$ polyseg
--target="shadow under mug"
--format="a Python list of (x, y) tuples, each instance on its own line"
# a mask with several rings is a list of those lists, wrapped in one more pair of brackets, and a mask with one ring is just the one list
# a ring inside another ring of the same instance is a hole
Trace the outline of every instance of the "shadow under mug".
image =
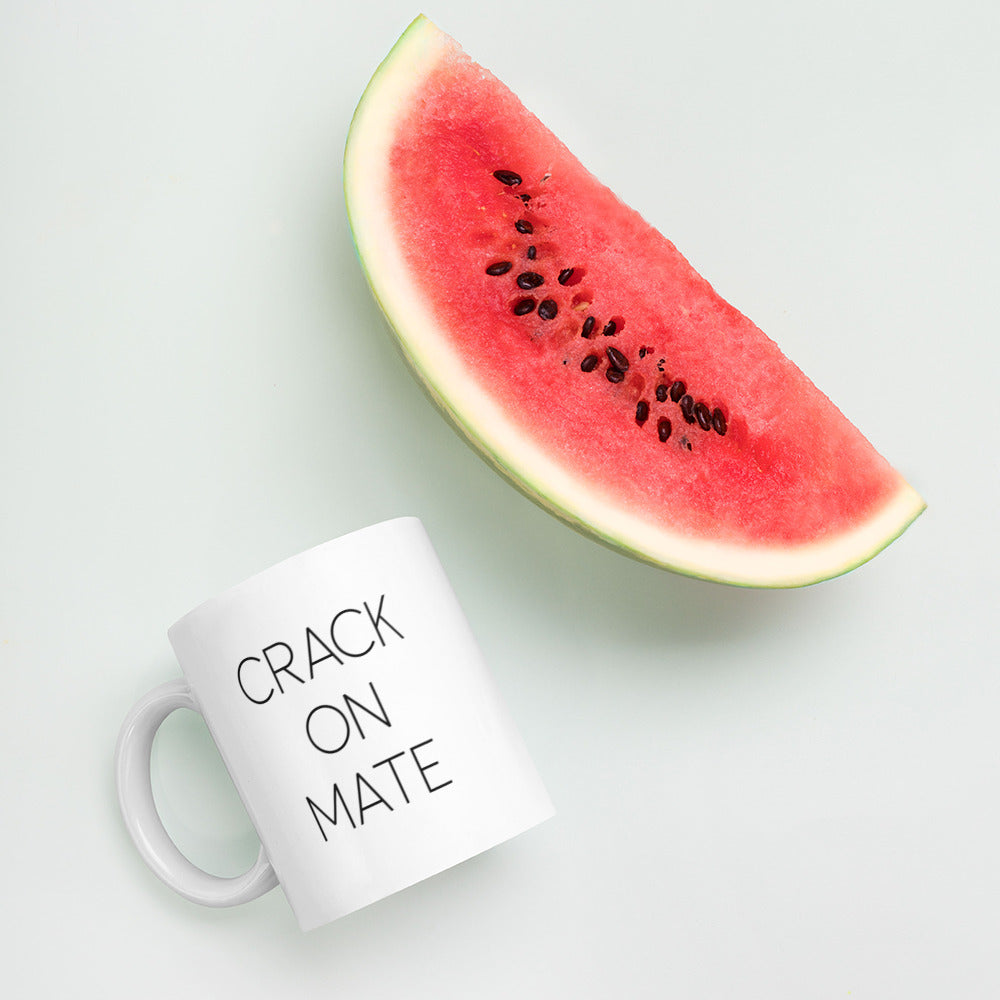
[[(553, 815), (551, 802), (494, 684), (459, 605), (420, 521), (410, 516), (383, 522), (338, 538), (278, 564), (197, 607), (167, 631), (185, 679), (167, 682), (140, 699), (123, 722), (116, 751), (116, 776), (122, 816), (141, 855), (159, 879), (188, 899), (207, 906), (231, 906), (254, 899), (280, 883), (303, 930), (317, 927), (433, 875), (517, 835)], [(157, 812), (150, 782), (150, 755), (157, 728), (178, 707), (201, 712), (262, 843), (251, 870), (233, 879), (211, 875), (190, 862), (170, 839)]]

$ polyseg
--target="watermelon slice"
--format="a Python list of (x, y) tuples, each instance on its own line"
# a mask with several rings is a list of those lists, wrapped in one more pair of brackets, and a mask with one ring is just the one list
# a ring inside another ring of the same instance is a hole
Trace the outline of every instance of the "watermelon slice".
[(924, 509), (923, 501), (844, 416), (752, 322), (719, 297), (670, 242), (596, 180), (516, 96), (424, 17), (413, 22), (375, 73), (354, 115), (345, 153), (344, 191), (356, 246), (369, 283), (419, 381), (469, 442), (526, 494), (575, 527), (637, 557), (676, 571), (732, 584), (775, 587), (800, 586), (843, 573), (875, 555)]

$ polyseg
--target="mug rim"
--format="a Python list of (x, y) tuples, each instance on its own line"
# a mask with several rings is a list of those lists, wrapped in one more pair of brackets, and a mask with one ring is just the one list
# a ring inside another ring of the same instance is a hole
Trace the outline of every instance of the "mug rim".
[(333, 547), (362, 535), (402, 522), (415, 522), (422, 527), (422, 521), (415, 515), (400, 515), (360, 527), (326, 540), (282, 559), (201, 601), (175, 621), (167, 630), (168, 640), (172, 637), (173, 633), (191, 618), (206, 613), (212, 605), (235, 598), (243, 590), (255, 584), (262, 578), (322, 549)]

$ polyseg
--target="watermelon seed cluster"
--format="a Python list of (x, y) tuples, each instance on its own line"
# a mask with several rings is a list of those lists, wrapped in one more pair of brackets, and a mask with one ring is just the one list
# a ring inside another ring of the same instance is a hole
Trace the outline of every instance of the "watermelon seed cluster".
[[(698, 426), (705, 431), (713, 430), (722, 437), (727, 433), (727, 422), (721, 408), (710, 409), (704, 401), (695, 401), (682, 380), (674, 380), (668, 385), (664, 382), (657, 384), (654, 394), (657, 402), (664, 403), (668, 400), (677, 404), (685, 423)], [(523, 296), (514, 302), (512, 309), (515, 316), (525, 316), (535, 311), (541, 320), (550, 321), (558, 315), (558, 304), (553, 298), (544, 298), (540, 303), (534, 296)], [(622, 351), (612, 346), (605, 351), (608, 362), (604, 377), (612, 384), (622, 383), (629, 368), (629, 360)], [(527, 270), (516, 275), (515, 283), (521, 291), (535, 290), (544, 284), (545, 278), (538, 272)], [(492, 176), (505, 186), (516, 187), (524, 181), (514, 170), (497, 169)], [(513, 269), (513, 261), (503, 260), (486, 266), (486, 273), (491, 276), (503, 276)], [(649, 420), (650, 412), (649, 401), (638, 400), (634, 419), (640, 428)], [(670, 439), (673, 427), (669, 418), (662, 416), (657, 421), (657, 436), (662, 443)], [(579, 368), (585, 373), (593, 372), (600, 364), (599, 354), (590, 353), (583, 358)], [(611, 319), (602, 327), (601, 336), (614, 337), (624, 325), (622, 320)], [(569, 267), (560, 270), (556, 279), (561, 286), (568, 286), (577, 274), (577, 268)], [(588, 340), (593, 336), (597, 323), (593, 315), (588, 315), (582, 324), (581, 337)], [(515, 230), (522, 235), (533, 235), (534, 227), (530, 220), (520, 217), (514, 223)], [(526, 252), (527, 259), (533, 261), (537, 258), (537, 246), (529, 245)], [(682, 436), (679, 443), (689, 452), (693, 449), (687, 436)], [(531, 200), (530, 194), (522, 193), (517, 196), (526, 206)], [(643, 347), (638, 350), (642, 360), (653, 349)], [(657, 364), (658, 372), (664, 373), (665, 358), (660, 358)]]

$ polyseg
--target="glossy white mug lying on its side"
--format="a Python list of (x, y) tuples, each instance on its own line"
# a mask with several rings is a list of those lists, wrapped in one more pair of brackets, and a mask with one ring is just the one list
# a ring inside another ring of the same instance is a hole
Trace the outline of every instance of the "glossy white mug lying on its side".
[[(119, 800), (126, 825), (143, 858), (164, 882), (189, 899), (212, 907), (250, 901), (280, 883), (304, 931), (329, 922), (497, 845), (553, 815), (552, 804), (503, 705), (467, 623), (420, 521), (401, 517), (357, 531), (284, 561), (189, 612), (168, 633), (185, 678), (157, 687), (135, 705), (123, 724), (116, 753)], [(155, 809), (149, 775), (150, 750), (157, 728), (174, 709), (184, 707), (202, 713), (263, 845), (256, 862), (246, 874), (232, 879), (209, 875), (187, 860), (168, 836)]]

